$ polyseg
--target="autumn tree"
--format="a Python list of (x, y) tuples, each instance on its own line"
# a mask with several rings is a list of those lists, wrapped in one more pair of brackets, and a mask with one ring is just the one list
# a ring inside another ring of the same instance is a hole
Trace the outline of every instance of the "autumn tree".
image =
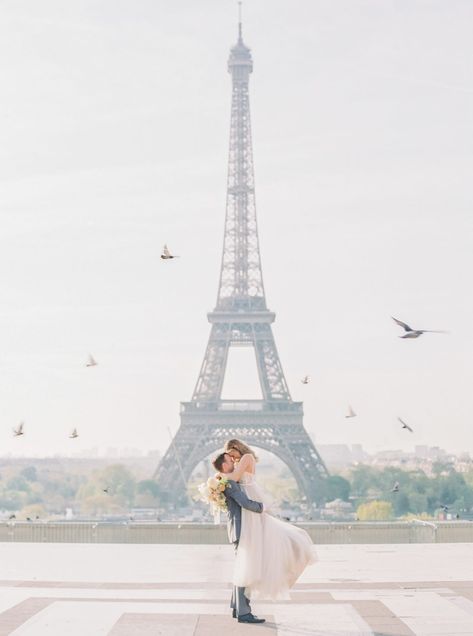
[(357, 510), (357, 518), (361, 521), (383, 521), (392, 519), (393, 515), (393, 507), (391, 503), (387, 501), (375, 500), (360, 505)]

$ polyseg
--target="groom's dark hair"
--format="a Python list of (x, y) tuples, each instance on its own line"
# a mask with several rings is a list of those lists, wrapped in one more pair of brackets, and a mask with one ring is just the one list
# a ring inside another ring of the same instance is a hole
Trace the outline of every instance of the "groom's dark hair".
[(225, 462), (225, 457), (226, 453), (221, 453), (213, 460), (212, 464), (214, 468), (218, 471), (222, 470), (223, 463)]

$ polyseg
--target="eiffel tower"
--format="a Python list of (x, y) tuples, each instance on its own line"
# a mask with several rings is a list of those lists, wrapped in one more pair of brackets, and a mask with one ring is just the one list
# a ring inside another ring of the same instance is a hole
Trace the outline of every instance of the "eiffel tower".
[[(321, 480), (328, 475), (327, 469), (303, 425), (303, 404), (292, 400), (276, 347), (271, 327), (276, 315), (267, 308), (263, 283), (257, 226), (249, 101), (249, 78), (253, 65), (250, 49), (243, 42), (240, 16), (237, 43), (231, 50), (227, 68), (232, 77), (232, 97), (225, 230), (218, 295), (215, 310), (207, 314), (212, 330), (191, 402), (181, 402), (180, 426), (168, 450), (153, 475), (165, 492), (172, 493), (174, 501), (182, 500), (186, 484), (195, 466), (213, 452), (222, 448), (226, 440), (236, 438), (273, 453), (288, 466), (308, 503), (316, 503), (320, 498)], [(223, 400), (221, 395), (230, 346), (246, 346), (254, 349), (262, 395), (262, 400)]]

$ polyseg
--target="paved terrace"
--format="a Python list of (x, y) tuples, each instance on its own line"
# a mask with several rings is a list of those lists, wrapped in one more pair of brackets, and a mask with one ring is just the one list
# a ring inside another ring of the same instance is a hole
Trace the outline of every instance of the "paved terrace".
[(414, 634), (473, 635), (473, 544), (457, 543), (350, 545), (325, 545), (317, 547), (319, 562), (307, 570), (294, 588), (291, 602), (254, 604), (254, 611), (268, 620), (264, 626), (239, 625), (230, 615), (228, 603), (233, 558), (232, 547), (225, 545), (16, 543), (0, 543), (0, 636), (159, 636), (240, 636), (251, 634), (262, 636), (356, 635), (405, 636)]

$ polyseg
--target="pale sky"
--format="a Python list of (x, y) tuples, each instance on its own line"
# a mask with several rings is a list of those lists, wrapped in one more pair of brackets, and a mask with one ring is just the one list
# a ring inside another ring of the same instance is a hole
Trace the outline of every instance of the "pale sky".
[[(179, 423), (179, 402), (190, 399), (211, 330), (205, 314), (215, 306), (223, 234), (231, 85), (226, 66), (229, 49), (236, 41), (236, 3), (229, 0), (68, 0), (1, 0), (0, 7), (0, 452), (51, 454), (94, 447), (125, 446), (165, 450)], [(473, 452), (473, 303), (472, 299), (473, 241), (471, 170), (473, 145), (473, 5), (469, 0), (396, 2), (385, 0), (246, 0), (244, 7), (244, 38), (254, 54), (254, 71), (250, 82), (258, 219), (267, 305), (277, 313), (274, 334), (293, 399), (304, 400), (305, 425), (317, 443), (361, 443), (369, 450), (429, 444)], [(251, 397), (255, 392), (245, 363), (236, 356), (226, 396)], [(450, 330), (450, 334), (426, 334), (418, 340), (402, 340), (391, 314), (419, 328)], [(158, 256), (164, 242), (182, 258), (162, 263)], [(11, 427), (25, 420), (25, 438), (12, 439)], [(408, 420), (416, 433), (401, 432), (395, 416)], [(344, 420), (347, 402), (360, 414), (355, 420)], [(97, 368), (84, 368), (89, 351), (100, 361)], [(80, 430), (77, 441), (66, 438), (73, 426)], [(305, 373), (313, 377), (308, 387), (299, 382)]]

